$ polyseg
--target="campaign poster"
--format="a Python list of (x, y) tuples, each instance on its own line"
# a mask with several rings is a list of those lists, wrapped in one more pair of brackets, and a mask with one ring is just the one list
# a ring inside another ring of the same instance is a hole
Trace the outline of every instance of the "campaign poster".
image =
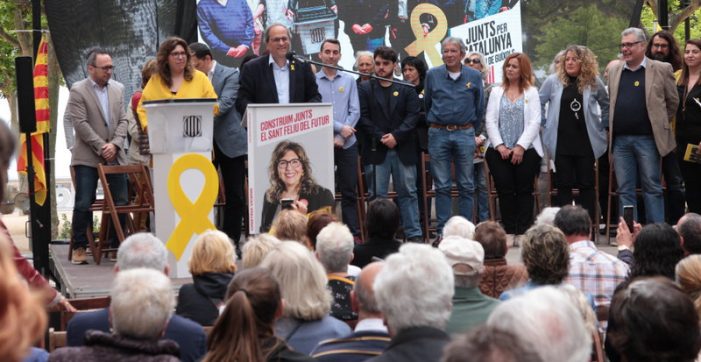
[(279, 199), (266, 199), (266, 193), (282, 188), (284, 193), (287, 190), (302, 190), (311, 188), (317, 191), (310, 194), (300, 191), (294, 201), (305, 203), (308, 213), (329, 206), (328, 197), (334, 192), (333, 112), (331, 103), (313, 104), (249, 104), (246, 113), (246, 121), (248, 125), (248, 196), (249, 230), (251, 234), (258, 234), (266, 231), (279, 211), (285, 208), (283, 197)]

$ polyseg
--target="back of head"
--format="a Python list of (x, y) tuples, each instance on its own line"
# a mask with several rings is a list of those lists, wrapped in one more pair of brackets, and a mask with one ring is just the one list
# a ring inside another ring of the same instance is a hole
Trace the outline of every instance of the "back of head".
[(207, 56), (213, 57), (210, 49), (206, 44), (197, 42), (195, 42), (188, 45), (192, 54), (199, 59), (203, 59)]
[(320, 262), (324, 267), (327, 273), (337, 273), (346, 271), (353, 255), (354, 240), (352, 234), (347, 226), (337, 222), (332, 222), (322, 229), (317, 237), (316, 253)]
[(267, 359), (265, 347), (261, 346), (260, 339), (274, 336), (273, 327), (276, 315), (281, 304), (281, 292), (277, 282), (269, 270), (261, 267), (242, 270), (232, 279), (227, 292), (227, 303), (221, 315), (217, 320), (208, 339), (208, 353), (203, 361), (261, 361)]
[(152, 269), (142, 268), (136, 268), (118, 272), (110, 294), (111, 300), (109, 309), (112, 323), (115, 333), (127, 337), (137, 339), (159, 339), (172, 314), (175, 302), (170, 279), (161, 272)]
[(479, 286), (481, 276), (484, 270), (484, 250), (481, 244), (475, 241), (457, 236), (448, 236), (442, 240), (437, 248), (445, 255), (446, 259), (453, 270), (455, 286), (461, 288), (474, 288)]
[(358, 302), (358, 308), (360, 312), (363, 312), (376, 314), (381, 313), (377, 304), (373, 287), (374, 282), (379, 271), (381, 271), (384, 266), (384, 262), (372, 262), (364, 267), (359, 274), (353, 288), (356, 297)]
[(443, 357), (443, 362), (460, 362), (465, 361), (466, 356), (470, 356), (470, 360), (485, 362), (541, 362), (543, 361), (532, 346), (514, 333), (490, 326), (482, 325), (465, 334), (455, 337), (452, 342), (446, 348)]
[(117, 254), (117, 259), (116, 268), (121, 271), (136, 268), (148, 268), (163, 272), (167, 269), (167, 252), (163, 242), (150, 233), (137, 233), (129, 236), (120, 245)]
[[(20, 276), (11, 257), (11, 251), (6, 240), (0, 237), (0, 287), (0, 326), (0, 355), (4, 361), (23, 361), (32, 345), (38, 341), (45, 331), (47, 320), (46, 314), (38, 298), (31, 295), (26, 283)], [(5, 124), (1, 119), (0, 124)]]
[(701, 215), (694, 213), (686, 213), (677, 224), (677, 231), (683, 239), (683, 248), (690, 254), (701, 254)]
[(335, 215), (328, 212), (316, 212), (309, 216), (307, 224), (307, 229), (306, 234), (307, 238), (311, 244), (312, 249), (316, 249), (317, 236), (321, 230), (330, 223), (338, 220)]
[(569, 254), (568, 245), (564, 235), (559, 229), (549, 225), (539, 225), (531, 228), (526, 232), (522, 247), (521, 255), (524, 264), (532, 281), (540, 285), (553, 285), (560, 284), (568, 274), (569, 262)]
[(15, 149), (15, 137), (6, 123), (4, 119), (0, 118), (0, 202), (4, 201), (4, 193), (7, 181), (7, 171), (13, 156)]
[(242, 248), (242, 256), (241, 265), (243, 269), (251, 268), (259, 265), (265, 257), (280, 241), (275, 237), (269, 234), (263, 233), (249, 238)]
[(207, 230), (198, 237), (192, 250), (192, 255), (189, 264), (190, 273), (194, 276), (201, 275), (207, 273), (232, 273), (236, 271), (234, 249), (230, 240), (226, 234), (217, 230)]
[(369, 203), (366, 219), (368, 232), (368, 236), (371, 238), (388, 239), (393, 239), (400, 224), (400, 217), (399, 210), (394, 202), (388, 199), (378, 198)]
[(554, 225), (554, 220), (556, 215), (560, 209), (559, 207), (546, 207), (540, 212), (536, 218), (534, 225)]
[(698, 314), (701, 315), (701, 255), (690, 255), (683, 259), (677, 264), (675, 269), (676, 281), (682, 289), (693, 301)]
[(635, 241), (635, 245), (634, 254), (635, 262), (631, 267), (630, 279), (641, 276), (664, 276), (674, 280), (674, 269), (676, 265), (683, 257), (683, 249), (681, 248), (680, 237), (672, 227), (664, 223), (658, 223), (656, 224), (649, 224), (642, 228)]
[(507, 245), (507, 238), (506, 233), (502, 226), (498, 223), (493, 221), (487, 221), (477, 224), (473, 238), (483, 246), (485, 254), (485, 260), (504, 258), (508, 250)]
[(627, 288), (619, 290), (614, 296), (611, 303), (607, 337), (617, 352), (627, 361), (683, 362), (696, 360), (701, 344), (701, 336), (698, 325), (699, 319), (691, 301), (672, 281), (659, 277), (634, 280)]
[(587, 332), (581, 315), (572, 304), (568, 297), (554, 287), (541, 287), (533, 290), (523, 295), (507, 300), (495, 308), (487, 321), (487, 325), (496, 328), (509, 331), (523, 338), (528, 345), (533, 346), (543, 361), (581, 362), (589, 361), (591, 349), (592, 336)]
[(402, 245), (398, 253), (392, 254), (387, 258), (381, 272), (377, 276), (373, 286), (377, 303), (385, 318), (391, 334), (395, 335), (405, 329), (413, 327), (431, 327), (443, 330), (450, 316), (454, 291), (454, 283), (453, 272), (442, 252), (425, 244), (411, 244)]
[(305, 215), (295, 210), (282, 210), (274, 220), (270, 230), (274, 230), (274, 236), (281, 240), (293, 240), (305, 244), (306, 238), (307, 219)]
[(474, 237), (475, 225), (463, 217), (458, 215), (459, 216), (454, 216), (449, 219), (444, 226), (443, 231), (443, 237), (454, 236), (458, 236), (467, 239), (471, 239)]
[(270, 251), (261, 264), (261, 266), (269, 269), (280, 285), (285, 305), (284, 316), (305, 320), (317, 320), (322, 318), (330, 312), (332, 298), (330, 293), (326, 288), (327, 281), (325, 272), (323, 267), (309, 250), (297, 242), (289, 241), (283, 241)]
[(588, 213), (585, 209), (580, 206), (567, 205), (561, 208), (556, 214), (554, 218), (554, 225), (558, 228), (567, 236), (589, 236), (591, 232), (591, 227), (592, 223)]

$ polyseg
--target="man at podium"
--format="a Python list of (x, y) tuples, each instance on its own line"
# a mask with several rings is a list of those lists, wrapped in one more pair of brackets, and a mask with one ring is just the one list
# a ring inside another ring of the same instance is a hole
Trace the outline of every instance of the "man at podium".
[(291, 36), (288, 28), (279, 23), (271, 24), (265, 31), (264, 38), (269, 55), (259, 57), (246, 63), (241, 71), (240, 86), (236, 107), (240, 113), (244, 114), (249, 103), (277, 103), (281, 104), (315, 102), (321, 102), (321, 96), (318, 91), (315, 77), (309, 64), (287, 59), (287, 55), (290, 50), (290, 42)]

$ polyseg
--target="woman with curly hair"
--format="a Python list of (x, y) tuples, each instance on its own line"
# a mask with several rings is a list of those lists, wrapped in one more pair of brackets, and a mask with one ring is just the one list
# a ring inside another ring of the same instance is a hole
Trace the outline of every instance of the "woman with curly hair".
[[(595, 161), (605, 153), (607, 146), (607, 139), (604, 128), (608, 123), (609, 98), (603, 82), (598, 76), (598, 67), (596, 57), (592, 51), (585, 46), (571, 45), (565, 49), (564, 54), (556, 65), (556, 72), (548, 77), (542, 85), (539, 92), (544, 120), (543, 142), (549, 157), (555, 161), (555, 185), (558, 191), (554, 205), (561, 206), (572, 204), (573, 200), (588, 211), (592, 220), (595, 220)], [(572, 188), (579, 188), (579, 196), (573, 197)], [(548, 107), (547, 115), (544, 110), (546, 103)]]
[(310, 161), (304, 149), (300, 144), (289, 141), (281, 141), (275, 148), (272, 154), (268, 170), (270, 186), (265, 195), (262, 214), (261, 232), (268, 232), (273, 220), (281, 209), (292, 209), (307, 214), (318, 210), (331, 211), (335, 204), (333, 195), (331, 191), (317, 184), (312, 175), (312, 169)]

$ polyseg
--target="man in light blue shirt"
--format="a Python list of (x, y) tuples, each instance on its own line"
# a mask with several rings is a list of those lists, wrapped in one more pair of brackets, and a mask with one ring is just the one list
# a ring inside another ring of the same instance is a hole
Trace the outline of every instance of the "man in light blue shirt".
[[(360, 237), (360, 231), (357, 212), (357, 174), (358, 148), (355, 128), (360, 116), (359, 98), (355, 79), (350, 75), (329, 67), (323, 67), (321, 71), (316, 73), (316, 78), (318, 89), (323, 102), (333, 103), (334, 135), (334, 143), (335, 149), (334, 158), (337, 169), (336, 179), (342, 195), (341, 205), (343, 222), (347, 225), (355, 237)], [(340, 42), (335, 39), (326, 39), (321, 45), (319, 57), (322, 62), (336, 67), (341, 57)]]

